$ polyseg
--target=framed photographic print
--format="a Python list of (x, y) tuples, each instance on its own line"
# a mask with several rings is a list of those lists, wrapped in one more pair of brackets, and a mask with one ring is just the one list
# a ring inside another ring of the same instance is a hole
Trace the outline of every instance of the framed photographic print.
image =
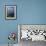
[(12, 20), (16, 19), (16, 5), (5, 5), (5, 18), (7, 19), (11, 19), (9, 20), (14, 19)]

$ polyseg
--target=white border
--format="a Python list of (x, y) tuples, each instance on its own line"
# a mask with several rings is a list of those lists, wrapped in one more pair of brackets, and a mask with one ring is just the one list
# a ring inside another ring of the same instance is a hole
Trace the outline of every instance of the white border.
[(18, 43), (20, 43), (20, 25), (18, 25)]

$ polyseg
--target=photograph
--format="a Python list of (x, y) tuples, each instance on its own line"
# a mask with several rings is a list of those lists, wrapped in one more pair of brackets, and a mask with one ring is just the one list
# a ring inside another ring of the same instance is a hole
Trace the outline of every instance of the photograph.
[(8, 19), (12, 20), (13, 18), (13, 20), (16, 19), (16, 5), (5, 5), (5, 18)]

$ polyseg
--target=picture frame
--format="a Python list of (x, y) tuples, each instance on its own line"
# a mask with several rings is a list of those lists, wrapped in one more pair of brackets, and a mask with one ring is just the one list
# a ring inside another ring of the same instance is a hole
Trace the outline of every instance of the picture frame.
[(15, 20), (17, 18), (16, 11), (16, 5), (5, 5), (5, 19), (8, 20)]
[[(30, 33), (27, 35), (29, 38), (26, 39), (26, 40), (31, 40), (31, 41), (46, 41), (46, 24), (18, 24), (18, 41), (20, 43), (20, 42), (25, 40), (24, 37), (21, 39), (22, 36), (22, 33), (21, 33), (23, 29), (24, 31), (27, 31), (28, 30), (28, 33)], [(29, 36), (31, 36), (33, 38), (30, 38)], [(31, 32), (34, 32), (34, 33), (31, 33)], [(36, 36), (33, 36), (33, 35), (36, 35)], [(35, 33), (34, 31), (36, 31)], [(31, 34), (29, 35), (29, 34)], [(40, 37), (38, 38), (38, 37)], [(39, 32), (39, 33), (38, 33)], [(25, 35), (24, 35), (25, 36)], [(39, 35), (39, 36), (38, 36)], [(32, 36), (33, 36), (33, 37)], [(37, 37), (37, 38), (36, 38)], [(34, 39), (33, 39), (34, 38)]]

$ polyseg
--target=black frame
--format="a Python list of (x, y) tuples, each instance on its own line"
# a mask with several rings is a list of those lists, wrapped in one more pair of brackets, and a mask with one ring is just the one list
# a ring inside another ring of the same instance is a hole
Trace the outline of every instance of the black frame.
[[(18, 6), (14, 5), (5, 5), (5, 19), (8, 20), (16, 20), (17, 18), (17, 8), (16, 7)], [(14, 9), (14, 17), (7, 17), (7, 8), (9, 7), (13, 7)]]

